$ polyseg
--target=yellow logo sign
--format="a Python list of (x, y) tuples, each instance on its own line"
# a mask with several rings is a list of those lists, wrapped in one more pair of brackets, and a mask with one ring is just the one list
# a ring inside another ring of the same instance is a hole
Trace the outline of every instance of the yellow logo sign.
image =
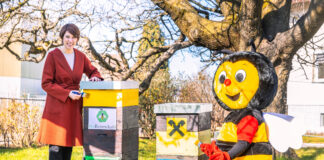
[(186, 135), (187, 131), (187, 119), (185, 118), (167, 118), (167, 131), (168, 137), (170, 137), (174, 139), (178, 139), (182, 138)]

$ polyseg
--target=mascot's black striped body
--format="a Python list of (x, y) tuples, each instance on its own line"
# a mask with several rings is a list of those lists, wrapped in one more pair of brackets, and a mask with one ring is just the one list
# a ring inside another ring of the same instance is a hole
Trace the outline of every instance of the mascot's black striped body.
[(207, 154), (211, 160), (228, 160), (232, 159), (239, 160), (272, 160), (272, 149), (268, 139), (266, 125), (262, 116), (261, 110), (267, 107), (272, 101), (276, 93), (277, 87), (277, 77), (274, 69), (271, 63), (264, 55), (254, 52), (241, 52), (237, 53), (234, 53), (224, 58), (224, 59), (219, 65), (215, 74), (213, 86), (215, 97), (220, 106), (231, 112), (227, 116), (218, 136), (216, 142), (214, 141), (210, 144), (201, 144), (201, 150)]
[(235, 160), (239, 160), (243, 159), (245, 160), (249, 159), (254, 160), (252, 159), (263, 160), (272, 160), (272, 149), (267, 136), (266, 130), (266, 126), (263, 119), (262, 114), (259, 110), (244, 109), (243, 111), (237, 112), (231, 112), (225, 119), (224, 124), (216, 141), (217, 146), (223, 151), (227, 152), (231, 150), (238, 141), (238, 124), (248, 116), (251, 116), (257, 119), (258, 123), (258, 128), (252, 140), (248, 149), (241, 154), (236, 156)]

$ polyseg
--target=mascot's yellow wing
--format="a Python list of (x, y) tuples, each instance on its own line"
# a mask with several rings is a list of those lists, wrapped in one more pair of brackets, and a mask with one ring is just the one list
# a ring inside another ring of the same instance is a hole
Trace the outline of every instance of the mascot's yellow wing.
[(284, 152), (288, 150), (289, 146), (290, 147), (294, 149), (298, 149), (301, 148), (303, 142), (302, 139), (302, 135), (306, 133), (306, 131), (302, 120), (291, 116), (282, 114), (274, 113), (263, 113), (263, 116), (268, 127), (269, 139), (270, 143), (276, 150), (280, 152)]

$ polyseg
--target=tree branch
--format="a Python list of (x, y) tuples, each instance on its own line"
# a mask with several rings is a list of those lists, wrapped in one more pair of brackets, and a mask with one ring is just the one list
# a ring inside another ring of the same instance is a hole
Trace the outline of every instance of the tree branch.
[(176, 42), (165, 52), (157, 59), (148, 72), (144, 78), (144, 79), (141, 83), (139, 87), (139, 94), (141, 94), (146, 90), (147, 90), (154, 75), (159, 69), (164, 62), (168, 60), (176, 51), (181, 49), (184, 48), (191, 46), (193, 43), (189, 41), (184, 41), (186, 42)]
[(217, 4), (215, 8), (210, 8), (205, 6), (198, 2), (194, 0), (189, 0), (189, 2), (190, 2), (205, 10), (209, 10), (208, 11), (217, 13), (221, 14), (221, 12), (219, 7)]
[(248, 50), (249, 46), (248, 42), (252, 39), (257, 39), (257, 37), (261, 37), (261, 13), (263, 1), (257, 0), (243, 0), (241, 4), (241, 9), (239, 15), (239, 19), (240, 19), (239, 23), (240, 33), (240, 46), (239, 50), (241, 51)]
[(171, 32), (169, 28), (166, 24), (163, 19), (163, 16), (161, 16), (160, 19), (162, 23), (167, 30), (171, 38), (172, 41), (174, 39)]
[(287, 31), (289, 28), (289, 23), (291, 8), (291, 1), (293, 0), (266, 0), (268, 1), (264, 1), (262, 9), (262, 17), (261, 15), (262, 21), (263, 36), (269, 41), (271, 41), (275, 38), (278, 33)]
[(105, 61), (101, 55), (97, 52), (92, 44), (91, 40), (87, 37), (82, 37), (86, 40), (87, 44), (85, 47), (85, 49), (90, 51), (91, 55), (97, 60), (98, 60), (100, 65), (106, 69), (110, 71), (117, 72), (119, 72), (120, 74), (121, 70), (119, 69), (115, 69), (117, 68), (113, 67)]
[(126, 80), (130, 78), (146, 61), (152, 56), (158, 54), (162, 52), (166, 52), (168, 49), (172, 47), (172, 45), (170, 46), (155, 47), (151, 47), (141, 56), (139, 56), (137, 61), (127, 72), (123, 77), (122, 80)]
[(296, 53), (297, 50), (301, 47), (309, 40), (310, 40), (319, 29), (323, 23), (324, 21), (324, 1), (322, 0), (312, 0), (309, 7), (308, 11), (302, 16), (292, 28), (285, 32), (278, 35), (276, 39), (276, 43), (277, 43), (279, 48), (284, 52), (282, 53)]
[(126, 66), (126, 69), (129, 69), (129, 65), (128, 64), (127, 59), (126, 59), (124, 54), (120, 47), (121, 47), (122, 43), (122, 42), (119, 37), (119, 33), (121, 32), (116, 31), (115, 34), (116, 44), (115, 49), (116, 49), (118, 53), (121, 58), (122, 61), (124, 65), (125, 68)]
[[(17, 6), (11, 7), (10, 6), (8, 7), (9, 9), (5, 11), (1, 10), (2, 13), (0, 14), (1, 16), (0, 21), (1, 19), (0, 26), (1, 28), (6, 22), (17, 14), (16, 10), (17, 11), (21, 9), (19, 8), (21, 8), (26, 4), (27, 4), (29, 0), (24, 0), (23, 2), (19, 2)], [(5, 1), (1, 1), (2, 4)]]
[(200, 16), (198, 13), (191, 5), (187, 0), (175, 0), (171, 1), (167, 0), (153, 0), (151, 1), (168, 13), (177, 25), (183, 34), (191, 41), (196, 45), (206, 47), (210, 49), (217, 49), (230, 47), (232, 43), (236, 43), (237, 36), (235, 36), (237, 32), (236, 27), (232, 20), (228, 21), (217, 22), (209, 20)]
[(215, 1), (219, 4), (222, 14), (227, 21), (236, 21), (237, 19), (238, 14), (240, 9), (241, 4), (241, 0), (217, 0)]

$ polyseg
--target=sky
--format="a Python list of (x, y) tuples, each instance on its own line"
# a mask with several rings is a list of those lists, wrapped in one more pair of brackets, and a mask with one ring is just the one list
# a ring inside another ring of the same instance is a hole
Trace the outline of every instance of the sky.
[[(187, 54), (188, 55), (184, 55), (184, 54), (180, 52), (176, 52), (175, 55), (173, 55), (169, 61), (169, 63), (170, 73), (172, 77), (177, 77), (182, 76), (191, 77), (196, 75), (203, 69), (204, 65), (201, 61), (200, 63), (200, 58), (198, 57), (194, 57)], [(209, 67), (206, 71), (206, 73), (211, 74), (213, 75), (216, 70), (217, 65)]]
[[(176, 77), (180, 76), (191, 77), (197, 75), (203, 67), (203, 63), (201, 62), (199, 57), (192, 56), (184, 50), (185, 51), (178, 51), (170, 58), (169, 63), (170, 73), (172, 77)], [(113, 24), (109, 17), (116, 17), (111, 12), (107, 12), (107, 23), (103, 22), (99, 25), (83, 33), (88, 35), (91, 40), (98, 41), (107, 39), (111, 39), (111, 40), (115, 38), (113, 27), (122, 28), (124, 24), (119, 24), (120, 20)], [(96, 5), (109, 7), (107, 8), (103, 8), (99, 7), (97, 11), (100, 11), (102, 8), (102, 13), (113, 8), (119, 7), (125, 5), (115, 2), (110, 5), (100, 4), (96, 4)], [(134, 15), (136, 15), (136, 12), (140, 12), (144, 9), (132, 8), (131, 4), (117, 10), (123, 10), (129, 12), (134, 12)], [(134, 31), (130, 32), (130, 37), (138, 37), (138, 34), (141, 34), (141, 31), (139, 32)], [(212, 74), (217, 69), (214, 67), (210, 67), (207, 72)], [(129, 62), (131, 66), (134, 62)], [(97, 49), (97, 46), (95, 44), (95, 48)], [(151, 3), (146, 5), (152, 5)], [(98, 48), (100, 48), (101, 43)], [(136, 1), (142, 1), (138, 0)], [(84, 4), (81, 5), (84, 6)]]
[[(182, 51), (178, 51), (169, 59), (169, 63), (170, 73), (172, 77), (180, 77), (178, 76), (191, 77), (197, 75), (199, 71), (200, 72), (204, 65), (201, 61), (200, 63), (200, 58), (198, 57), (191, 56), (190, 53), (186, 53), (185, 49)], [(110, 29), (104, 30), (100, 29), (92, 29), (89, 35), (91, 40), (99, 40), (98, 35), (101, 35), (105, 34), (107, 35), (103, 37), (114, 37), (114, 31), (108, 30)], [(215, 67), (210, 67), (207, 71), (207, 72), (212, 74), (216, 70)], [(96, 45), (94, 46), (99, 48), (101, 47), (97, 45)], [(129, 62), (131, 66), (134, 63), (130, 62)]]
[[(177, 51), (169, 60), (169, 65), (170, 73), (172, 77), (177, 77), (182, 76), (187, 77), (191, 77), (196, 75), (203, 69), (204, 65), (201, 61), (200, 63), (200, 57), (191, 56), (189, 52), (188, 54), (185, 48), (183, 51)], [(105, 37), (113, 37), (115, 32), (107, 30), (106, 31), (93, 29), (89, 35), (91, 40), (98, 39), (97, 35), (103, 34), (104, 33), (108, 35)], [(211, 74), (215, 74), (214, 73), (216, 69), (216, 66), (213, 66), (208, 68), (206, 72)], [(130, 65), (134, 63), (129, 61)], [(99, 49), (98, 45), (96, 48), (98, 47)]]
[(178, 75), (183, 74), (188, 76), (192, 76), (198, 73), (199, 72), (202, 65), (198, 57), (185, 56), (179, 52), (177, 53), (175, 53), (175, 54), (169, 61), (170, 74), (174, 77)]

